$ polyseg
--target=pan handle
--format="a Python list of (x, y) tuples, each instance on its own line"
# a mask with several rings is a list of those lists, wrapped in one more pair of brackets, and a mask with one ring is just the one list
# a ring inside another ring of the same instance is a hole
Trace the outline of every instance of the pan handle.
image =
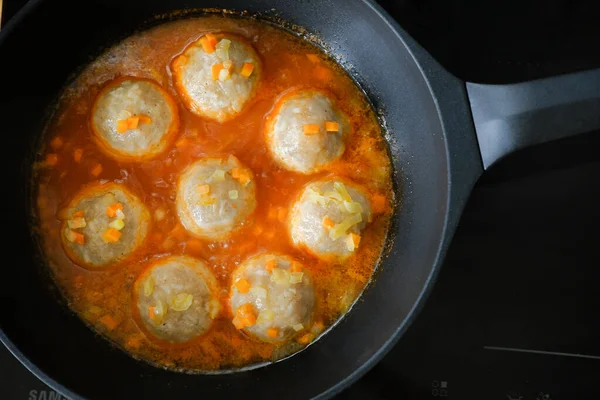
[(471, 83), (466, 84), (483, 163), (485, 169), (510, 153), (526, 147), (582, 133), (600, 129), (600, 69), (508, 85), (491, 85)]

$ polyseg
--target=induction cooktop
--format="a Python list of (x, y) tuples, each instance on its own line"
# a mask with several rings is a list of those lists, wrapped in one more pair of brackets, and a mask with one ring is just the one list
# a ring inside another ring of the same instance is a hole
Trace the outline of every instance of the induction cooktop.
[[(600, 132), (592, 133), (520, 152), (485, 173), (475, 188), (466, 208), (435, 287), (419, 316), (393, 350), (376, 367), (338, 397), (342, 399), (476, 399), (523, 400), (600, 399), (600, 320), (597, 315), (600, 301)], [(473, 0), (390, 0), (381, 2), (411, 35), (448, 69), (462, 79), (490, 83), (505, 83), (600, 67), (600, 53), (596, 50), (600, 32), (593, 9), (594, 1), (567, 2), (562, 0), (481, 1)], [(4, 347), (0, 346), (0, 399), (63, 400), (62, 396), (52, 391), (25, 369)], [(5, 0), (4, 22), (23, 4), (25, 0)]]

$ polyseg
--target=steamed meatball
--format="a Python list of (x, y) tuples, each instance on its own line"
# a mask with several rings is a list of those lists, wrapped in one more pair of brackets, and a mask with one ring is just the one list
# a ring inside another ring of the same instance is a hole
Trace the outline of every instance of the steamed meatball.
[(260, 340), (268, 342), (280, 342), (288, 340), (308, 329), (311, 322), (314, 305), (314, 292), (311, 280), (307, 272), (300, 263), (287, 256), (264, 254), (250, 258), (235, 271), (232, 277), (232, 283), (230, 304), (234, 315), (233, 323), (237, 329), (242, 329), (248, 334)]
[(235, 157), (231, 156), (227, 158), (204, 158), (189, 166), (183, 173), (178, 182), (176, 205), (178, 216), (183, 226), (193, 234), (201, 238), (220, 239), (225, 237), (232, 231), (240, 227), (256, 207), (255, 188), (252, 172), (241, 164)]
[(293, 243), (297, 246), (305, 248), (316, 256), (323, 258), (333, 257), (338, 258), (348, 257), (356, 251), (359, 245), (361, 232), (371, 219), (371, 207), (367, 198), (359, 189), (339, 180), (330, 180), (310, 183), (306, 186), (293, 206), (290, 214), (289, 225), (290, 233)]
[(231, 119), (240, 113), (245, 105), (253, 96), (259, 81), (261, 70), (261, 63), (259, 57), (251, 45), (243, 39), (233, 35), (225, 34), (207, 34), (188, 47), (183, 54), (175, 58), (172, 65), (175, 87), (188, 108), (197, 115), (221, 122)]
[(280, 98), (271, 112), (267, 117), (267, 122), (265, 126), (265, 134), (267, 145), (275, 160), (285, 168), (289, 170), (306, 174), (316, 172), (342, 155), (345, 149), (344, 139), (350, 134), (350, 126), (342, 112), (336, 107), (332, 99), (322, 92), (311, 90), (294, 90), (287, 93)]
[(221, 308), (218, 300), (218, 286), (215, 278), (204, 262), (190, 257), (174, 256), (158, 260), (140, 275), (134, 284), (134, 296), (141, 320), (145, 329), (153, 336), (164, 341), (179, 343), (188, 341), (206, 332), (212, 324), (213, 319), (217, 316)]
[(158, 84), (149, 80), (134, 78), (118, 79), (111, 83), (102, 90), (98, 96), (92, 109), (91, 125), (96, 141), (101, 149), (113, 158), (128, 161), (138, 161), (152, 158), (163, 152), (171, 143), (179, 127), (179, 119), (177, 106), (173, 98)]
[(95, 184), (86, 187), (75, 196), (65, 211), (65, 217), (61, 229), (61, 237), (64, 249), (71, 260), (77, 264), (91, 268), (97, 268), (106, 267), (123, 261), (141, 245), (146, 237), (150, 220), (150, 215), (148, 210), (140, 200), (123, 186), (115, 183)]

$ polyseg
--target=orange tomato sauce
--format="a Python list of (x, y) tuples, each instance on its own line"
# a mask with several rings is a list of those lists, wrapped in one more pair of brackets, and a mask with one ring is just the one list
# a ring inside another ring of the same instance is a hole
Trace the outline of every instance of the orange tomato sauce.
[[(94, 61), (67, 87), (47, 128), (35, 168), (40, 239), (52, 275), (73, 310), (88, 324), (134, 357), (168, 368), (195, 371), (236, 368), (276, 359), (305, 347), (306, 341), (298, 339), (287, 345), (261, 343), (236, 330), (231, 322), (233, 315), (228, 305), (232, 271), (250, 256), (265, 251), (287, 254), (301, 261), (313, 276), (316, 301), (314, 322), (327, 328), (348, 310), (369, 281), (383, 248), (392, 210), (391, 166), (381, 128), (364, 95), (344, 71), (316, 47), (288, 32), (255, 20), (209, 16), (166, 23), (134, 35), (115, 45)], [(153, 222), (144, 245), (125, 264), (98, 270), (90, 270), (74, 264), (67, 258), (60, 243), (61, 212), (81, 187), (95, 181), (114, 181), (122, 184), (140, 197), (154, 216), (164, 212), (164, 218)], [(262, 79), (256, 95), (238, 116), (222, 124), (197, 117), (186, 109), (174, 89), (170, 68), (171, 60), (207, 31), (225, 31), (243, 36), (255, 47), (263, 62)], [(185, 254), (205, 260), (218, 280), (223, 310), (207, 333), (187, 343), (169, 344), (150, 337), (136, 320), (133, 284), (155, 257)], [(110, 158), (97, 147), (89, 127), (91, 106), (101, 89), (112, 80), (124, 76), (142, 77), (158, 82), (177, 100), (180, 113), (180, 127), (173, 145), (161, 155), (149, 161), (123, 162)], [(288, 171), (277, 165), (267, 151), (263, 132), (266, 116), (284, 90), (303, 87), (324, 90), (334, 97), (349, 119), (353, 129), (342, 157), (319, 173), (304, 175)], [(253, 171), (256, 186), (257, 208), (240, 229), (233, 232), (226, 240), (218, 242), (194, 238), (179, 224), (175, 210), (175, 195), (177, 179), (182, 169), (200, 157), (232, 154)], [(370, 196), (375, 210), (373, 220), (363, 232), (359, 248), (353, 256), (344, 262), (322, 261), (293, 246), (286, 227), (286, 215), (301, 188), (307, 183), (328, 176), (338, 176), (355, 182)]]

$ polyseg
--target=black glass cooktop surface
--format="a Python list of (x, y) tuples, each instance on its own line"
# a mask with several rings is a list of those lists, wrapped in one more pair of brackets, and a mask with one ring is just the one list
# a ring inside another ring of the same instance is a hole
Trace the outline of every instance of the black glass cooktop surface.
[[(576, 138), (550, 144), (516, 154), (484, 174), (471, 196), (432, 294), (419, 316), (399, 343), (378, 365), (339, 397), (343, 399), (492, 399), (515, 400), (600, 399), (600, 324), (598, 316), (600, 297), (600, 133), (594, 132)], [(448, 0), (380, 1), (410, 34), (450, 71), (464, 80), (491, 83), (505, 83), (600, 67), (600, 29), (593, 1), (540, 0), (504, 1)], [(23, 367), (4, 347), (0, 347), (0, 398), (38, 400), (61, 399)], [(4, 0), (4, 22), (24, 4), (24, 0)]]

